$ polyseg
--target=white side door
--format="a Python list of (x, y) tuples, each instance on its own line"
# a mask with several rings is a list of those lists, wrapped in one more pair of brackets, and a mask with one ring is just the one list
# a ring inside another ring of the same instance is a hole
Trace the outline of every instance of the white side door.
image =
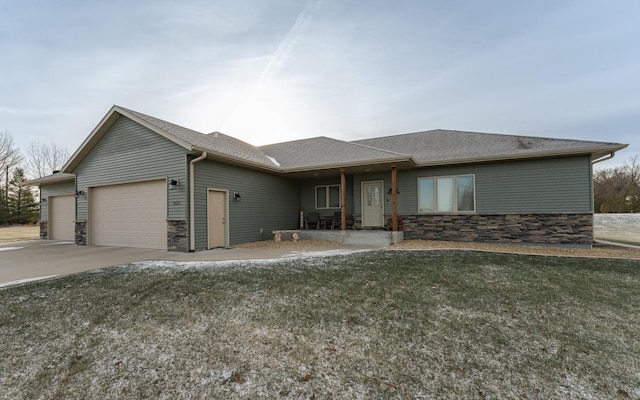
[(75, 234), (75, 195), (63, 195), (61, 196), (50, 196), (48, 199), (49, 208), (48, 209), (49, 216), (48, 217), (48, 239), (73, 241)]
[(217, 248), (226, 246), (226, 205), (227, 193), (223, 191), (209, 190), (208, 195), (207, 215), (208, 231), (208, 249)]

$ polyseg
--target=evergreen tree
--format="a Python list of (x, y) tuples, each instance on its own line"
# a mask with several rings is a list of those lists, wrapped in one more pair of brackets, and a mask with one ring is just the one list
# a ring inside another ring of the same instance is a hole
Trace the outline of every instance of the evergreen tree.
[(4, 225), (9, 223), (9, 213), (6, 201), (5, 189), (4, 188), (0, 188), (0, 225)]
[(9, 183), (8, 209), (9, 215), (9, 222), (20, 224), (32, 223), (37, 220), (38, 212), (38, 204), (35, 199), (31, 188), (22, 186), (22, 183), (26, 180), (23, 168), (15, 168), (12, 178)]

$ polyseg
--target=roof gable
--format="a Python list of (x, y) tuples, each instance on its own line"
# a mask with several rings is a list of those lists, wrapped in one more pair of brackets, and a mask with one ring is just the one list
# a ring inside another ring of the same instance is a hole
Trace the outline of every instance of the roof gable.
[(142, 114), (114, 105), (87, 137), (62, 168), (62, 172), (68, 173), (72, 173), (80, 163), (93, 149), (96, 145), (122, 115), (146, 127), (156, 133), (170, 140), (188, 150), (191, 150), (191, 145), (186, 141), (160, 128), (155, 124), (144, 118), (139, 117), (144, 114)]
[(252, 145), (218, 132), (214, 132), (210, 134), (205, 134), (141, 113), (122, 107), (114, 105), (66, 163), (62, 171), (72, 173), (82, 160), (92, 151), (95, 146), (114, 124), (120, 116), (124, 116), (142, 125), (161, 136), (177, 144), (188, 151), (204, 151), (213, 156), (273, 170), (276, 166), (267, 156)]
[(154, 117), (131, 110), (120, 107), (119, 108), (124, 110), (149, 124), (162, 132), (166, 133), (182, 142), (188, 145), (190, 150), (199, 150), (225, 158), (253, 164), (267, 168), (272, 168), (276, 166), (269, 158), (256, 147), (240, 140), (216, 131), (208, 134), (201, 133)]

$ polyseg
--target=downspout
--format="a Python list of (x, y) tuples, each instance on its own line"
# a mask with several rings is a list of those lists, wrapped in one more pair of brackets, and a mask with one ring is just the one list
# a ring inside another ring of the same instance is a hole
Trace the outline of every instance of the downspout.
[[(591, 207), (593, 211), (594, 215), (596, 213), (595, 206), (595, 189), (593, 181), (593, 168), (591, 168), (591, 175), (592, 173), (591, 182), (591, 199), (592, 203)], [(597, 163), (612, 159), (615, 155), (615, 151), (612, 151), (607, 155), (600, 158), (592, 161), (592, 166)], [(593, 223), (596, 221), (592, 220), (592, 232), (594, 228)]]
[(194, 197), (195, 189), (195, 179), (194, 174), (195, 170), (194, 163), (204, 160), (207, 156), (207, 152), (203, 152), (200, 156), (190, 161), (189, 169), (189, 179), (190, 201), (190, 217), (189, 221), (190, 233), (190, 251), (195, 251), (195, 201)]

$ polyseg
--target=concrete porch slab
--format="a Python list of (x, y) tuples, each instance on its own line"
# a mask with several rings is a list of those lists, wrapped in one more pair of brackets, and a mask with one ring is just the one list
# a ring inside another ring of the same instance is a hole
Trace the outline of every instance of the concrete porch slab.
[(331, 241), (344, 244), (353, 245), (380, 246), (386, 246), (403, 241), (404, 236), (403, 232), (396, 232), (377, 230), (348, 230), (344, 231), (334, 230), (303, 230), (299, 232), (301, 238), (307, 240), (322, 240)]

